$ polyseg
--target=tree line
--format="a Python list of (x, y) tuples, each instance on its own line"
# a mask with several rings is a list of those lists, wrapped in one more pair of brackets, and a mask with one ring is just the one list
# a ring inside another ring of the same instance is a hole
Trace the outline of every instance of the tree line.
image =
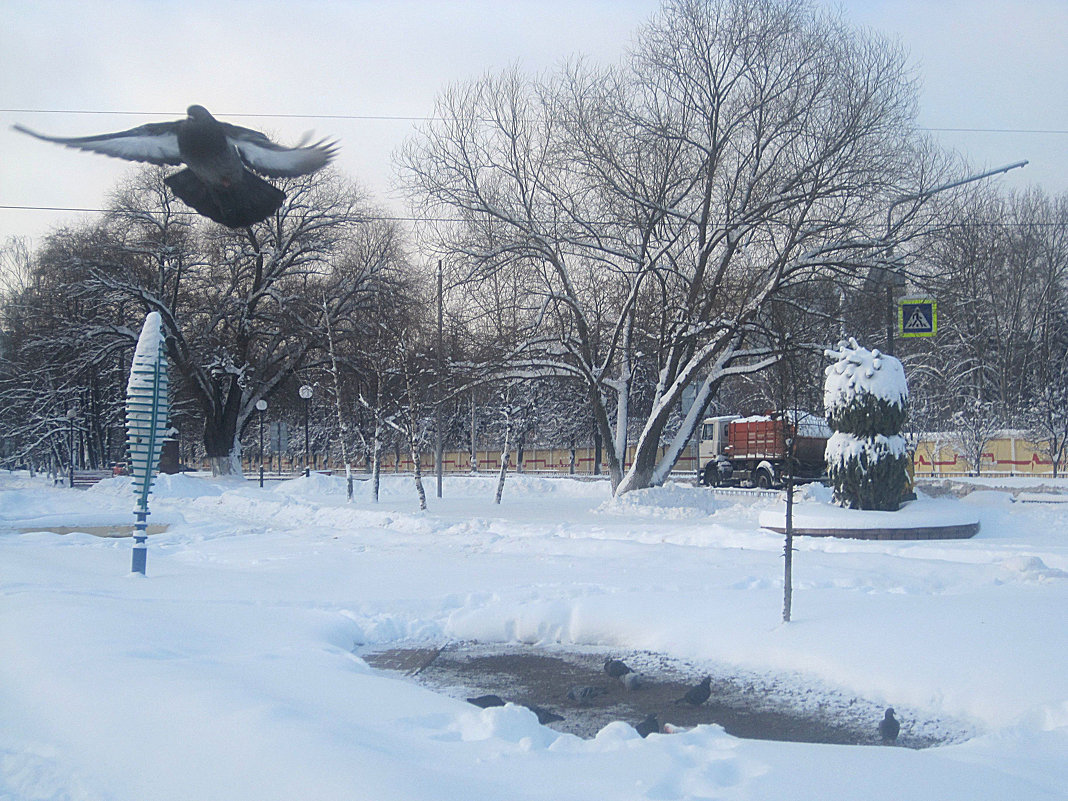
[(75, 429), (79, 461), (98, 465), (122, 458), (122, 395), (136, 333), (149, 310), (163, 315), (174, 381), (174, 421), (189, 460), (208, 459), (220, 475), (238, 470), (241, 451), (256, 441), (257, 401), (298, 432), (306, 407), (296, 387), (313, 386), (315, 450), (331, 447), (345, 460), (376, 466), (383, 449), (522, 448), (525, 443), (594, 445), (617, 493), (661, 483), (706, 413), (760, 411), (775, 405), (783, 374), (796, 384), (790, 394), (819, 412), (822, 350), (846, 333), (875, 348), (885, 339), (888, 289), (938, 298), (939, 336), (898, 343), (913, 391), (912, 426), (927, 429), (1027, 427), (1063, 453), (1068, 415), (1068, 197), (1050, 198), (1037, 189), (1006, 194), (984, 183), (932, 193), (968, 171), (957, 158), (938, 149), (916, 126), (916, 77), (897, 45), (802, 0), (670, 0), (636, 35), (628, 58), (608, 67), (577, 59), (539, 77), (512, 68), (443, 89), (434, 115), (398, 151), (398, 174), (418, 222), (407, 228), (387, 217), (353, 181), (333, 170), (285, 182), (287, 200), (273, 218), (237, 232), (198, 219), (166, 192), (160, 168), (141, 169), (113, 191), (107, 212), (78, 226), (55, 231), (33, 252), (16, 240), (4, 245), (0, 333), (0, 456), (9, 464), (63, 464)]

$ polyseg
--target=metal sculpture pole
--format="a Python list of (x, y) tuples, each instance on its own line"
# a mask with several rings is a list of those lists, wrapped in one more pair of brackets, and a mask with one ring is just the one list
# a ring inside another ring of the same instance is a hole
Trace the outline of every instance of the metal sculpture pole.
[(161, 317), (157, 311), (147, 315), (135, 350), (127, 390), (127, 439), (136, 505), (132, 571), (144, 575), (146, 571), (148, 498), (159, 463), (163, 444), (168, 434), (168, 377)]

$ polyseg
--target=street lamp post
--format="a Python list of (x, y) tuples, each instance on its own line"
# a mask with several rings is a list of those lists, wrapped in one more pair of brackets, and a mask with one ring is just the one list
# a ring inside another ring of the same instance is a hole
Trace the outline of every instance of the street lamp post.
[(266, 399), (261, 399), (256, 402), (255, 407), (259, 413), (259, 485), (262, 489), (264, 485), (264, 431), (263, 426), (264, 422), (263, 417), (268, 405)]
[(300, 387), (299, 392), (300, 397), (305, 400), (304, 417), (305, 449), (305, 477), (310, 476), (310, 468), (309, 427), (309, 414), (310, 400), (313, 394), (313, 390), (312, 386), (305, 384)]
[[(973, 182), (1007, 172), (1013, 169), (1025, 166), (1030, 162), (1023, 160), (1011, 164), (970, 176), (935, 187), (931, 189), (903, 196), (893, 202), (888, 208), (884, 241), (888, 241), (892, 231), (892, 216), (895, 208), (903, 203), (915, 200), (926, 200), (935, 194)], [(886, 282), (887, 303), (888, 307), (887, 312), (888, 316), (886, 332), (887, 339), (885, 349), (886, 355), (894, 355), (895, 324), (894, 303), (894, 274), (890, 268), (883, 268), (882, 277)], [(893, 252), (893, 245), (886, 247), (888, 261)]]

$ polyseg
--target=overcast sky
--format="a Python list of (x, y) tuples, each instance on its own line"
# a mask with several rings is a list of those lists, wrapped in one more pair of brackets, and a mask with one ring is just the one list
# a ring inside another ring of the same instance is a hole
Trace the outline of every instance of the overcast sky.
[[(340, 167), (365, 185), (383, 206), (402, 213), (403, 207), (392, 191), (392, 154), (413, 128), (409, 118), (429, 115), (443, 86), (517, 63), (529, 71), (541, 71), (578, 52), (598, 61), (615, 61), (625, 51), (636, 28), (658, 8), (656, 0), (452, 0), (303, 0), (242, 2), (149, 0), (77, 2), (2, 0), (0, 16), (0, 245), (10, 236), (28, 236), (35, 245), (52, 227), (85, 219), (85, 214), (5, 207), (101, 208), (116, 183), (134, 167), (130, 163), (46, 144), (10, 130), (15, 121), (47, 134), (73, 136), (117, 131), (147, 122), (181, 118), (189, 104), (201, 104), (223, 119), (270, 132), (279, 142), (293, 143), (309, 130), (341, 140)], [(898, 38), (908, 51), (923, 84), (919, 120), (947, 146), (962, 152), (977, 170), (1029, 159), (1030, 165), (998, 180), (1005, 186), (1041, 185), (1048, 193), (1068, 193), (1068, 0), (847, 0), (837, 4), (852, 23)]]

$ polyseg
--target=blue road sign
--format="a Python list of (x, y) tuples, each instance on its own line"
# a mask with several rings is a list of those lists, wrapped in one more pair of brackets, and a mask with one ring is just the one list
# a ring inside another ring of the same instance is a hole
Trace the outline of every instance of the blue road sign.
[(903, 337), (927, 337), (934, 336), (937, 331), (937, 302), (932, 298), (910, 299), (906, 298), (899, 301), (899, 335)]

